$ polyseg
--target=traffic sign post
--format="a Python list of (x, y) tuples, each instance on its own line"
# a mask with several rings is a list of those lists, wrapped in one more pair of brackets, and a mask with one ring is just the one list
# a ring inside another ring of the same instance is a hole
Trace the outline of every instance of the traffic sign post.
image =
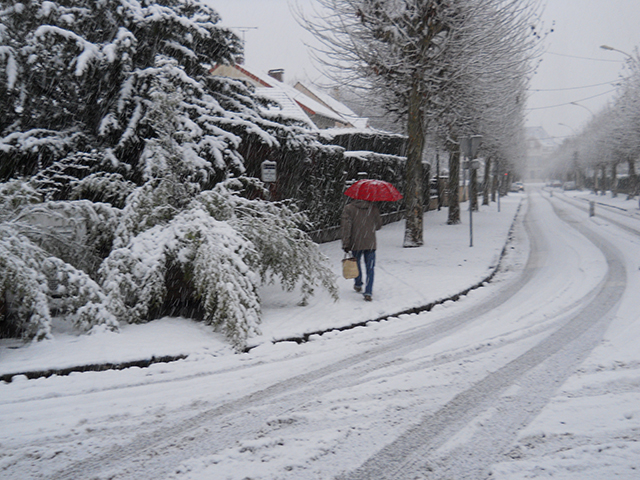
[(463, 168), (469, 170), (469, 204), (470, 238), (470, 247), (473, 247), (473, 217), (472, 213), (473, 209), (473, 200), (471, 194), (471, 181), (475, 182), (476, 175), (471, 175), (472, 171), (474, 174), (479, 167), (480, 162), (475, 158), (481, 142), (482, 136), (480, 135), (473, 135), (461, 137), (460, 142), (461, 150), (467, 159), (467, 161), (463, 163)]

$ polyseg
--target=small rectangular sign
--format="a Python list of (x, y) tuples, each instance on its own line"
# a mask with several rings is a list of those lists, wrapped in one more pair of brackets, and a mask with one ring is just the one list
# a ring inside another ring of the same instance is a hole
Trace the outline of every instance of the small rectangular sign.
[(275, 161), (264, 160), (261, 165), (261, 178), (264, 183), (272, 183), (276, 182), (277, 176), (277, 165)]

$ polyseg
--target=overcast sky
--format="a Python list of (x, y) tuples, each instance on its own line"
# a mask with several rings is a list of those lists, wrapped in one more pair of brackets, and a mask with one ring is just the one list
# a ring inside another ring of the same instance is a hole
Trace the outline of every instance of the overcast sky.
[[(542, 15), (543, 30), (550, 31), (544, 41), (544, 52), (532, 80), (527, 113), (527, 126), (543, 126), (547, 133), (560, 139), (580, 130), (591, 116), (591, 112), (596, 112), (614, 98), (616, 83), (625, 72), (625, 55), (614, 51), (606, 51), (599, 47), (604, 44), (632, 54), (640, 45), (640, 0), (547, 0)], [(207, 0), (220, 14), (224, 25), (238, 28), (237, 33), (245, 38), (246, 66), (265, 72), (273, 68), (285, 68), (285, 82), (297, 79), (319, 80), (322, 75), (312, 62), (306, 45), (315, 43), (314, 38), (297, 24), (290, 10), (290, 2), (297, 1), (306, 9), (315, 4), (313, 0)]]

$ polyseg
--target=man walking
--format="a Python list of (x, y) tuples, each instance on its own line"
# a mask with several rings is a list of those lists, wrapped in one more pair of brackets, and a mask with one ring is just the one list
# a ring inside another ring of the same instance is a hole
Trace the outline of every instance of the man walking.
[(354, 288), (357, 292), (362, 292), (363, 278), (361, 266), (361, 260), (364, 256), (366, 279), (364, 294), (365, 301), (371, 301), (374, 275), (376, 244), (376, 231), (382, 227), (382, 221), (378, 207), (372, 202), (361, 200), (355, 200), (345, 206), (341, 219), (342, 249), (346, 252), (351, 251), (357, 261), (359, 274), (355, 279)]

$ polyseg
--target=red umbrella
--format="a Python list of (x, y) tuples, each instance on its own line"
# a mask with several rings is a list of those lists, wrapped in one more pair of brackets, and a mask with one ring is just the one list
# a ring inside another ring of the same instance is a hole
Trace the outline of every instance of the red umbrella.
[(364, 179), (356, 182), (343, 193), (351, 198), (369, 201), (397, 201), (403, 198), (399, 191), (390, 183), (382, 180)]

